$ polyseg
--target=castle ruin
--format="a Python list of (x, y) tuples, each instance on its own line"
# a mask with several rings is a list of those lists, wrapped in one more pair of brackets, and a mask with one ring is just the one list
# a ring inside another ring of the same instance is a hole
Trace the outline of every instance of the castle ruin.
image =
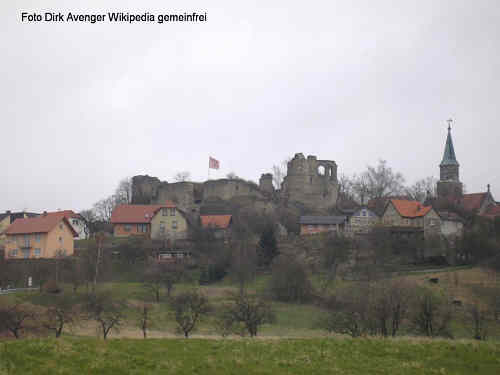
[(339, 189), (337, 177), (337, 164), (331, 160), (318, 160), (315, 155), (306, 157), (301, 153), (297, 153), (288, 163), (286, 176), (283, 181), (281, 190), (276, 190), (273, 185), (273, 175), (269, 173), (262, 174), (258, 185), (252, 182), (241, 179), (227, 179), (209, 180), (202, 183), (190, 182), (182, 182), (170, 183), (146, 175), (132, 177), (132, 204), (156, 204), (169, 200), (174, 201), (181, 209), (191, 213), (199, 213), (201, 206), (218, 202), (237, 202), (244, 205), (250, 205), (261, 211), (272, 210), (279, 205), (287, 206), (291, 205), (300, 207), (314, 213), (324, 213), (336, 207)]

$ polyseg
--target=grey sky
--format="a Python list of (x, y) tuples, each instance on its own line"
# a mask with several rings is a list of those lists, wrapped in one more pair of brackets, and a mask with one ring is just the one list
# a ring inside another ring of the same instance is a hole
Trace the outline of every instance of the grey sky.
[[(85, 209), (112, 192), (122, 177), (145, 173), (171, 181), (176, 171), (189, 170), (194, 180), (206, 180), (209, 154), (221, 161), (221, 170), (211, 173), (211, 177), (221, 177), (232, 171), (242, 177), (255, 180), (274, 165), (297, 152), (335, 160), (342, 174), (358, 173), (381, 158), (406, 177), (408, 183), (430, 175), (438, 176), (446, 135), (446, 118), (454, 118), (453, 138), (461, 175), (468, 192), (484, 191), (490, 182), (495, 199), (500, 200), (499, 144), (500, 2), (494, 1), (274, 1), (250, 2), (220, 1), (43, 1), (6, 1), (0, 2), (1, 84), (2, 175), (0, 210)], [(208, 11), (207, 23), (135, 24), (82, 24), (20, 23), (20, 11), (48, 11), (101, 13), (109, 10), (160, 13), (176, 11)]]

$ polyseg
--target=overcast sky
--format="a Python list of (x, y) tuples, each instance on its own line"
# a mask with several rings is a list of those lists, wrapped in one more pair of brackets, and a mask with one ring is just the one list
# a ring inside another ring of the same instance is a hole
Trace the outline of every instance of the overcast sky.
[[(1, 68), (0, 73), (2, 180), (0, 184), (0, 211), (27, 209), (33, 211), (90, 208), (94, 202), (111, 194), (121, 177), (148, 174), (170, 182), (177, 171), (189, 170), (194, 181), (206, 180), (209, 154), (221, 161), (221, 170), (211, 172), (211, 178), (222, 177), (232, 171), (243, 178), (255, 180), (282, 160), (299, 152), (337, 161), (339, 174), (356, 174), (383, 158), (410, 183), (431, 175), (438, 177), (446, 135), (446, 118), (454, 118), (452, 133), (462, 181), (469, 192), (485, 191), (490, 182), (495, 199), (500, 200), (499, 160), (500, 8), (499, 0), (457, 1), (274, 1), (248, 2), (224, 1), (43, 1), (0, 1)], [(153, 23), (121, 24), (21, 23), (21, 11), (93, 13), (119, 11), (139, 13), (208, 12), (207, 23)]]

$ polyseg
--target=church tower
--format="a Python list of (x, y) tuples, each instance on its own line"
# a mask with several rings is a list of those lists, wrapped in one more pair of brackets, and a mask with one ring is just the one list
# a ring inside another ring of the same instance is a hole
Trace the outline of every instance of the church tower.
[(451, 133), (451, 120), (448, 120), (448, 132), (444, 152), (443, 158), (440, 164), (440, 179), (437, 184), (437, 194), (439, 199), (456, 200), (461, 198), (463, 190), (462, 184), (459, 180), (459, 164), (456, 158)]

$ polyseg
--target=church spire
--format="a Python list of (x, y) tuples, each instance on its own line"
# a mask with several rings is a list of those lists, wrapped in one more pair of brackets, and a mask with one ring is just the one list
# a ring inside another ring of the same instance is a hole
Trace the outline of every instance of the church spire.
[(446, 141), (444, 153), (442, 161), (440, 165), (442, 166), (449, 165), (458, 165), (456, 158), (452, 139), (451, 134), (451, 124), (452, 120), (450, 119), (446, 121), (448, 121), (448, 133)]

